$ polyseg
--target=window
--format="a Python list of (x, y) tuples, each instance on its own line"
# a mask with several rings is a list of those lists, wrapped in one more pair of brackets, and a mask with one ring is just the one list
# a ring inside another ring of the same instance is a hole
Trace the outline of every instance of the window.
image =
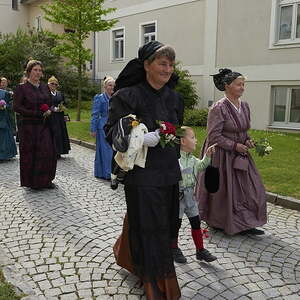
[(112, 59), (115, 60), (123, 60), (124, 58), (124, 28), (119, 28), (112, 31)]
[(18, 10), (18, 1), (20, 0), (12, 0), (12, 9), (14, 10)]
[(277, 31), (276, 36), (277, 36), (276, 40), (277, 44), (281, 44), (300, 43), (300, 0), (278, 0), (277, 19)]
[(151, 22), (149, 22), (140, 24), (140, 45), (143, 45), (151, 41), (157, 40), (157, 22), (155, 21)]
[(272, 93), (273, 115), (273, 125), (283, 126), (288, 127), (293, 127), (300, 128), (300, 86), (292, 87), (279, 86), (272, 88)]

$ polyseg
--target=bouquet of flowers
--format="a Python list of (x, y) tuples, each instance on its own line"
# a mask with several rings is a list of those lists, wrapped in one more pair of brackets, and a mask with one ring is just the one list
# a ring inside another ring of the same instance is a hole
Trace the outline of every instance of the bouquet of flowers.
[(49, 110), (49, 108), (48, 104), (41, 104), (40, 109), (43, 113), (44, 113)]
[(41, 110), (43, 114), (44, 120), (45, 122), (45, 120), (49, 115), (50, 114), (46, 113), (50, 108), (49, 108), (48, 104), (41, 104), (40, 109)]
[(180, 144), (180, 137), (184, 136), (183, 135), (183, 130), (179, 127), (172, 124), (168, 122), (162, 121), (157, 121), (159, 125), (160, 144), (163, 149), (166, 145), (169, 145), (173, 147), (176, 145), (174, 144)]
[(6, 101), (2, 99), (1, 101), (0, 99), (0, 110), (5, 110), (6, 108)]
[(257, 154), (262, 157), (271, 153), (273, 149), (270, 145), (269, 141), (265, 138), (261, 138), (258, 142), (255, 142), (255, 149)]

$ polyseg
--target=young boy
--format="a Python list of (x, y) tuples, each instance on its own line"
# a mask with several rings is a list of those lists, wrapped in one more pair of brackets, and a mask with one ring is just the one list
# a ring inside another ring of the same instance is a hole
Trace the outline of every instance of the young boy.
[(192, 237), (196, 248), (196, 258), (199, 260), (203, 260), (210, 263), (218, 258), (214, 256), (203, 246), (203, 238), (200, 226), (200, 218), (198, 209), (198, 205), (194, 197), (194, 191), (197, 180), (197, 175), (199, 171), (203, 171), (210, 163), (212, 153), (214, 153), (216, 144), (209, 147), (202, 161), (191, 154), (195, 150), (197, 141), (193, 129), (190, 127), (183, 126), (184, 135), (181, 139), (181, 144), (180, 149), (181, 157), (179, 161), (182, 175), (182, 180), (179, 184), (180, 188), (180, 199), (179, 218), (177, 234), (177, 238), (172, 245), (172, 250), (174, 261), (178, 263), (186, 263), (187, 260), (178, 246), (178, 234), (181, 226), (183, 214), (185, 213), (189, 219)]

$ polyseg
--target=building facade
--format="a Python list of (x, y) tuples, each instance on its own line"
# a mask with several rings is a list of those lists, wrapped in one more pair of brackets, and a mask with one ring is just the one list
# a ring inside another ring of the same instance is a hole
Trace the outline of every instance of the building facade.
[(228, 67), (245, 75), (247, 79), (245, 92), (243, 98), (250, 104), (252, 112), (252, 127), (258, 129), (269, 129), (300, 130), (300, 0), (164, 0), (107, 0), (106, 5), (110, 7), (116, 7), (117, 11), (107, 18), (117, 18), (119, 21), (111, 31), (96, 33), (96, 77), (102, 79), (106, 74), (116, 77), (128, 61), (137, 55), (137, 48), (149, 40), (158, 40), (166, 44), (172, 45), (176, 49), (177, 57), (185, 69), (189, 70), (196, 84), (197, 90), (200, 97), (199, 107), (206, 107), (223, 96), (214, 87), (210, 75), (216, 73), (219, 68)]
[[(247, 79), (244, 99), (250, 104), (252, 112), (252, 127), (258, 129), (300, 130), (300, 0), (159, 0), (105, 0), (105, 6), (118, 8), (115, 12), (107, 16), (107, 19), (118, 19), (118, 23), (109, 31), (92, 34), (86, 45), (95, 52), (94, 64), (86, 64), (95, 78), (101, 80), (107, 75), (116, 77), (129, 60), (137, 56), (138, 47), (151, 40), (157, 40), (172, 45), (176, 49), (177, 57), (184, 69), (188, 70), (196, 84), (196, 88), (200, 98), (198, 107), (208, 107), (223, 95), (215, 89), (210, 75), (216, 73), (219, 68), (228, 67), (245, 75)], [(46, 21), (39, 6), (51, 0), (0, 0), (0, 31), (4, 33), (16, 31), (18, 27), (32, 27), (60, 32), (65, 28)]]

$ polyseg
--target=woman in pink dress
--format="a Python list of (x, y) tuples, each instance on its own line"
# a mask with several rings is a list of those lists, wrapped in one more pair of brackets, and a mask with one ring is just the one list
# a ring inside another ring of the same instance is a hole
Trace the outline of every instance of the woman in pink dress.
[(247, 132), (250, 128), (250, 111), (248, 103), (241, 101), (240, 97), (243, 95), (245, 79), (240, 73), (232, 71), (228, 69), (220, 69), (218, 74), (213, 75), (214, 82), (217, 89), (225, 92), (224, 98), (221, 99), (214, 104), (209, 111), (207, 128), (208, 134), (203, 150), (205, 152), (208, 146), (217, 143), (216, 151), (213, 157), (212, 165), (219, 168), (220, 174), (220, 188), (216, 193), (212, 194), (207, 192), (204, 186), (204, 173), (199, 175), (199, 185), (196, 191), (201, 219), (205, 221), (212, 227), (223, 230), (226, 233), (232, 235), (238, 233), (260, 235), (265, 233), (255, 227), (264, 225), (267, 221), (265, 190), (260, 176), (248, 150), (254, 147), (254, 144)]

